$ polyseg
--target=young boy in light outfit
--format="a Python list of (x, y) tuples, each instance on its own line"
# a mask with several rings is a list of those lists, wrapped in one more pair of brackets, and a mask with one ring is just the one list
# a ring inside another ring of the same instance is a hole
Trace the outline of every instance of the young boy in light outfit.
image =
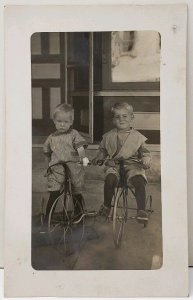
[[(145, 173), (145, 169), (150, 168), (151, 157), (150, 153), (145, 144), (147, 138), (130, 126), (134, 117), (132, 106), (125, 102), (115, 103), (112, 109), (113, 117), (113, 123), (115, 128), (104, 134), (96, 157), (93, 161), (93, 164), (97, 164), (97, 160), (102, 160), (106, 158), (118, 159), (122, 159), (126, 160), (125, 166), (127, 181), (132, 185), (135, 190), (135, 195), (137, 203), (137, 219), (146, 221), (148, 218), (147, 212), (145, 210), (145, 203), (146, 195), (145, 186), (147, 181)], [(113, 161), (107, 161), (106, 166), (107, 164), (104, 188), (104, 203), (98, 213), (106, 217), (110, 214), (111, 204), (114, 190), (118, 182), (119, 174), (119, 166), (114, 164)]]
[[(85, 147), (87, 147), (87, 143), (83, 137), (76, 130), (72, 128), (74, 117), (74, 111), (71, 105), (67, 104), (61, 104), (56, 107), (53, 116), (53, 121), (57, 130), (49, 136), (45, 142), (43, 150), (45, 155), (46, 167), (51, 167), (49, 173), (47, 174), (48, 190), (50, 193), (49, 199), (47, 205), (45, 219), (45, 224), (47, 224), (50, 210), (53, 204), (56, 199), (62, 192), (65, 179), (65, 171), (63, 166), (59, 164), (52, 167), (52, 165), (62, 162), (71, 161), (80, 161), (86, 166), (88, 162), (85, 152)], [(72, 190), (74, 202), (78, 201), (82, 207), (83, 205), (83, 198), (81, 192), (84, 186), (84, 168), (76, 162), (69, 162), (67, 164), (70, 171), (71, 180), (72, 184)], [(76, 209), (81, 209), (78, 205)]]

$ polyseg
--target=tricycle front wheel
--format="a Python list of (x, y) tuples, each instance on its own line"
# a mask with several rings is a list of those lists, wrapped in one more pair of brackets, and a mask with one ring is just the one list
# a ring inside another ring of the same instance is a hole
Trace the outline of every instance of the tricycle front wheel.
[(113, 218), (113, 234), (114, 244), (116, 248), (119, 248), (121, 245), (124, 228), (124, 226), (127, 220), (127, 198), (124, 190), (120, 188), (115, 190), (114, 199)]

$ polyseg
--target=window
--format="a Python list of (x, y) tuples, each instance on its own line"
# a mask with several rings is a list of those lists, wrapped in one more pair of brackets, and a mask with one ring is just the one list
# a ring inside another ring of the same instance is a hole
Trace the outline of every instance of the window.
[[(35, 144), (44, 142), (46, 136), (55, 130), (52, 120), (52, 114), (55, 106), (64, 102), (72, 104), (75, 110), (74, 128), (81, 132), (90, 143), (98, 143), (101, 139), (103, 133), (112, 128), (110, 109), (113, 104), (118, 101), (127, 101), (133, 105), (135, 113), (135, 127), (144, 133), (148, 138), (150, 144), (160, 144), (159, 116), (160, 109), (159, 86), (159, 77), (149, 79), (144, 77), (143, 80), (138, 80), (139, 76), (130, 80), (127, 78), (123, 80), (123, 75), (117, 67), (120, 66), (120, 58), (130, 55), (134, 48), (136, 43), (136, 35), (142, 32), (127, 31), (129, 32), (94, 32), (48, 33), (37, 33), (33, 34), (31, 39), (32, 85), (33, 141)], [(115, 75), (115, 70), (119, 73)]]

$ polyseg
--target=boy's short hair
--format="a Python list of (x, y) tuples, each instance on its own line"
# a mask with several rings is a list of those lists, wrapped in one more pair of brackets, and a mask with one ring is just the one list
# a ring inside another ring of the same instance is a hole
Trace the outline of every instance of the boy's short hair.
[(62, 112), (67, 113), (71, 113), (72, 117), (72, 120), (74, 120), (74, 110), (72, 106), (72, 105), (64, 103), (62, 104), (60, 104), (57, 106), (56, 107), (53, 114), (53, 119), (55, 119), (55, 118), (57, 114), (57, 113)]
[(128, 110), (129, 113), (133, 114), (133, 106), (129, 104), (126, 102), (118, 102), (114, 104), (111, 110), (111, 111), (113, 114), (114, 117), (114, 113), (115, 109), (120, 109), (124, 108), (124, 109)]

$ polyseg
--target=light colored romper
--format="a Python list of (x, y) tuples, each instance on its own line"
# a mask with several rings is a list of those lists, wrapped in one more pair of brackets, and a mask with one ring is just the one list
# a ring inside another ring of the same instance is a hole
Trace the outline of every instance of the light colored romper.
[[(49, 167), (59, 162), (63, 162), (71, 160), (72, 161), (79, 161), (79, 157), (78, 154), (77, 149), (82, 146), (87, 146), (87, 143), (83, 137), (74, 129), (69, 129), (69, 131), (65, 133), (56, 132), (50, 135), (47, 139), (44, 145), (43, 150), (45, 154), (51, 154), (51, 159), (49, 165)], [(48, 191), (59, 191), (63, 189), (65, 177), (64, 167), (60, 165), (51, 167), (51, 172), (47, 175), (48, 187)], [(67, 163), (68, 167), (69, 167), (73, 193), (80, 193), (84, 188), (84, 177), (85, 173), (83, 167), (77, 163), (70, 162), (72, 163)]]
[[(145, 147), (145, 141), (148, 139), (139, 132), (132, 127), (131, 130), (122, 132), (115, 128), (110, 131), (104, 134), (101, 142), (99, 147), (99, 151), (102, 151), (106, 157), (110, 158), (117, 159), (121, 158), (126, 160), (129, 159), (133, 159), (126, 161), (125, 166), (126, 174), (128, 182), (131, 177), (138, 175), (144, 176), (145, 182), (147, 180), (143, 166), (140, 160), (145, 156), (151, 157), (149, 150)], [(119, 178), (119, 167), (120, 166), (116, 165), (112, 167), (107, 166), (105, 171), (106, 175), (114, 173)]]

